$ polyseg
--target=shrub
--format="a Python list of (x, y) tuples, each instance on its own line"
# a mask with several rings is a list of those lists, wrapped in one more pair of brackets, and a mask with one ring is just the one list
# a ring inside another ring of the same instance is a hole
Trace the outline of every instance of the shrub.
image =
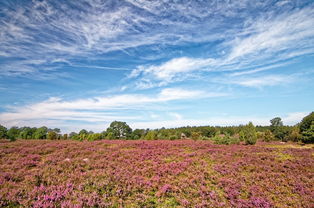
[(266, 130), (263, 135), (263, 141), (268, 142), (273, 141), (275, 138), (271, 131), (270, 130)]
[(52, 140), (56, 140), (57, 138), (57, 133), (53, 131), (49, 131), (47, 135), (47, 139)]
[(300, 141), (302, 137), (300, 133), (300, 128), (299, 130), (298, 126), (295, 126), (292, 130), (288, 136), (287, 134), (286, 140), (296, 142)]
[(156, 131), (149, 131), (144, 138), (146, 140), (153, 140), (157, 139), (157, 135)]
[(218, 144), (227, 145), (234, 144), (239, 144), (240, 142), (240, 140), (236, 137), (231, 137), (229, 136), (231, 135), (227, 134), (223, 136), (219, 136), (217, 135), (211, 139), (215, 142), (213, 143)]
[(250, 123), (246, 125), (243, 130), (244, 134), (244, 141), (246, 145), (251, 145), (255, 144), (257, 140), (257, 136), (255, 127), (252, 122), (248, 122)]
[(175, 135), (172, 135), (168, 138), (171, 140), (175, 140), (179, 138)]
[(191, 134), (191, 138), (194, 140), (196, 140), (200, 139), (201, 135), (201, 132), (192, 132)]

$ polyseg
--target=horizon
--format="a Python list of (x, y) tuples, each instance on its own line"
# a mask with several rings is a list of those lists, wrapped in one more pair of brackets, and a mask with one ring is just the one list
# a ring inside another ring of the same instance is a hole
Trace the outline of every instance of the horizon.
[(304, 117), (313, 111), (314, 93), (314, 1), (253, 1), (246, 0), (224, 3), (206, 1), (202, 2), (176, 3), (161, 1), (148, 2), (139, 0), (55, 2), (46, 0), (38, 1), (13, 1), (5, 0), (0, 2), (0, 124), (7, 127), (18, 126), (60, 128), (63, 133), (85, 129), (97, 132), (104, 130), (115, 120), (125, 122), (133, 129), (139, 128), (143, 129), (172, 128), (188, 126), (219, 126), (244, 125), (251, 121), (255, 125), (270, 125), (270, 118), (281, 117), (284, 125), (296, 125)]

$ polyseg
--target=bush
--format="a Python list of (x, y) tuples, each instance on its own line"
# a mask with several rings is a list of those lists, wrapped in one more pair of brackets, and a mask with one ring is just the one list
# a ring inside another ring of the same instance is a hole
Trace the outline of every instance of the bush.
[(239, 144), (240, 142), (240, 140), (238, 138), (234, 137), (230, 137), (229, 133), (228, 135), (227, 133), (226, 135), (222, 137), (217, 135), (211, 139), (214, 141), (214, 144), (228, 145), (233, 144)]
[(47, 139), (52, 140), (57, 140), (57, 136), (58, 136), (56, 132), (52, 131), (49, 131), (47, 135)]
[(150, 131), (145, 135), (144, 139), (147, 140), (153, 140), (157, 139), (157, 135), (156, 131)]
[(251, 145), (255, 144), (257, 140), (257, 136), (255, 127), (252, 122), (248, 122), (250, 123), (245, 126), (244, 126), (243, 130), (244, 134), (244, 141), (246, 145)]
[(175, 135), (172, 135), (168, 138), (171, 140), (175, 140), (179, 138)]
[(300, 131), (298, 127), (299, 126), (295, 126), (292, 130), (288, 136), (287, 134), (286, 140), (289, 141), (297, 142), (301, 140), (302, 138), (301, 133), (300, 135)]
[(263, 141), (268, 142), (273, 141), (275, 138), (271, 131), (270, 130), (266, 130), (263, 135)]
[(194, 140), (196, 140), (200, 139), (201, 135), (201, 132), (192, 132), (191, 134), (191, 138)]

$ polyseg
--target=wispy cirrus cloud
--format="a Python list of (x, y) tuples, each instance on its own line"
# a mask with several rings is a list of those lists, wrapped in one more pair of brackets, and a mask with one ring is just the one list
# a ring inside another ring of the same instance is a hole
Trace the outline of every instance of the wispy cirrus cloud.
[[(220, 47), (227, 52), (219, 57), (197, 58), (181, 57), (172, 59), (158, 65), (142, 65), (133, 70), (130, 77), (139, 77), (137, 84), (138, 88), (158, 86), (162, 86), (172, 82), (179, 81), (189, 78), (198, 73), (202, 73), (203, 76), (210, 76), (210, 72), (225, 72), (232, 76), (238, 76), (257, 73), (262, 71), (269, 70), (291, 64), (291, 58), (296, 58), (299, 56), (310, 55), (314, 53), (314, 45), (312, 44), (314, 40), (314, 9), (311, 7), (293, 11), (285, 12), (281, 14), (267, 14), (256, 19), (248, 20), (243, 28), (239, 28), (235, 37), (222, 43)], [(244, 86), (252, 86), (258, 83), (262, 86), (281, 82), (283, 78), (279, 75), (265, 76), (261, 81), (254, 80), (241, 82)], [(233, 79), (229, 77), (231, 85)]]

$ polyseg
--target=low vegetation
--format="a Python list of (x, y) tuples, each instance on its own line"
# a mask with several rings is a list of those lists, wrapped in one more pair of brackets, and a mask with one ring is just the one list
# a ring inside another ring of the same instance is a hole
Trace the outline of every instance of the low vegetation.
[(289, 146), (278, 142), (265, 143), (259, 142), (255, 145), (246, 146), (240, 145), (216, 145), (206, 141), (182, 140), (169, 141), (163, 140), (143, 141), (103, 140), (94, 142), (66, 140), (57, 141), (43, 140), (21, 140), (14, 142), (0, 142), (0, 207), (265, 207), (313, 207), (314, 201), (313, 195), (314, 191), (314, 147), (293, 143)]

